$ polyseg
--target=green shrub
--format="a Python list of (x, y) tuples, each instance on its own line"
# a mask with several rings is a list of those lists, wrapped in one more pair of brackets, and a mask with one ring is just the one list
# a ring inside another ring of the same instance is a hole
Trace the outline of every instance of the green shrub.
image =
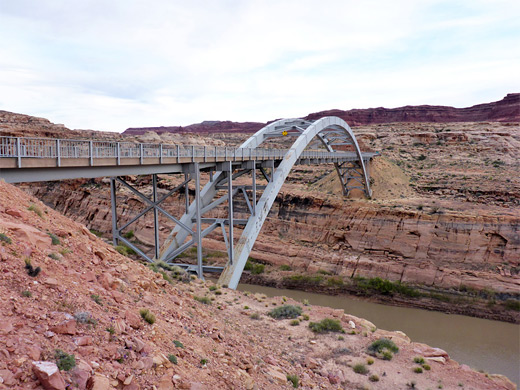
[(423, 369), (420, 367), (416, 367), (412, 370), (416, 373), (423, 373)]
[(68, 254), (72, 253), (72, 250), (68, 248), (63, 248), (59, 250), (59, 253), (63, 256), (67, 255)]
[(11, 244), (12, 242), (11, 238), (10, 238), (3, 233), (0, 233), (0, 242), (4, 243)]
[(204, 358), (200, 360), (200, 364), (203, 366), (207, 365), (209, 361), (207, 360), (209, 359)]
[(129, 231), (122, 236), (126, 238), (128, 239), (132, 239), (134, 236), (134, 232), (135, 231), (131, 230)]
[(176, 364), (177, 364), (178, 360), (177, 362), (177, 357), (175, 355), (171, 354), (169, 354), (168, 357), (168, 359), (171, 363)]
[(182, 342), (178, 340), (173, 340), (173, 344), (177, 347), (180, 348), (184, 348), (184, 346)]
[(92, 300), (96, 303), (101, 306), (103, 305), (102, 300), (100, 296), (96, 294), (93, 294), (90, 296)]
[(291, 269), (292, 268), (288, 265), (281, 265), (280, 268), (281, 271), (290, 271)]
[(287, 375), (287, 381), (291, 382), (294, 389), (299, 387), (299, 377), (295, 374), (293, 375)]
[(431, 369), (430, 365), (426, 364), (423, 364), (422, 367), (424, 370), (429, 371)]
[(254, 320), (258, 320), (260, 319), (260, 315), (257, 313), (252, 313), (250, 316), (250, 318)]
[(310, 318), (308, 314), (303, 314), (302, 317), (303, 320), (308, 321)]
[(332, 287), (340, 287), (344, 285), (343, 279), (340, 277), (329, 277), (327, 281), (327, 286)]
[(504, 304), (506, 308), (511, 310), (520, 311), (520, 300), (509, 299), (507, 300), (506, 300)]
[(290, 305), (284, 305), (271, 310), (268, 314), (269, 316), (276, 319), (292, 319), (296, 318), (302, 314), (302, 308), (298, 306)]
[(204, 297), (194, 296), (194, 299), (199, 302), (203, 304), (210, 305), (211, 303), (211, 299), (209, 297), (205, 296)]
[(369, 354), (370, 354), (384, 360), (391, 360), (393, 356), (393, 353), (398, 353), (399, 349), (394, 342), (386, 338), (382, 338), (375, 341), (367, 348)]
[(263, 273), (265, 269), (265, 265), (264, 264), (260, 264), (256, 263), (255, 265), (254, 263), (251, 272), (251, 273), (256, 275), (259, 274)]
[(36, 213), (39, 217), (43, 218), (43, 214), (40, 208), (34, 204), (31, 204), (28, 208), (29, 211), (32, 211)]
[(309, 275), (290, 275), (292, 276), (287, 276), (283, 278), (283, 282), (293, 285), (300, 286), (313, 285), (317, 285), (321, 284), (324, 279), (324, 277), (320, 275), (311, 276)]
[(369, 379), (372, 382), (378, 382), (379, 380), (379, 376), (375, 374), (374, 374), (370, 376)]
[(139, 310), (141, 311), (139, 312), (141, 316), (146, 322), (150, 324), (154, 324), (156, 320), (156, 318), (154, 314), (147, 309), (143, 309), (145, 308)]
[(51, 239), (52, 246), (53, 245), (58, 245), (60, 244), (60, 240), (59, 239), (56, 235), (52, 233), (48, 233), (48, 234)]
[(370, 358), (367, 359), (367, 364), (370, 365), (372, 365), (374, 363), (374, 359)]
[(298, 326), (300, 323), (301, 322), (297, 319), (293, 319), (295, 320), (290, 321), (290, 325), (293, 326)]
[(110, 326), (106, 328), (106, 331), (110, 334), (112, 335), (115, 334), (115, 328), (112, 326)]
[(219, 288), (215, 285), (211, 285), (208, 289), (210, 290), (208, 291), (214, 291), (218, 289)]
[(68, 371), (75, 367), (76, 365), (76, 360), (74, 355), (72, 354), (68, 354), (62, 350), (58, 348), (55, 352), (55, 356), (57, 367), (58, 365), (59, 370), (64, 371)]
[(344, 332), (344, 331), (339, 320), (328, 318), (327, 318), (317, 323), (313, 322), (309, 323), (309, 327), (313, 332), (317, 333), (336, 332)]
[(368, 370), (365, 365), (361, 363), (358, 363), (353, 366), (353, 370), (355, 373), (364, 375), (368, 373)]
[(414, 360), (414, 363), (420, 364), (424, 364), (425, 362), (424, 358), (422, 357), (414, 357), (413, 362)]
[(60, 256), (59, 258), (58, 254), (54, 253), (50, 253), (49, 255), (48, 253), (48, 257), (54, 260), (58, 261), (60, 260)]
[(103, 233), (94, 229), (90, 229), (89, 231), (93, 234), (98, 237), (102, 237), (103, 235)]
[(32, 292), (27, 290), (23, 290), (25, 291), (22, 291), (21, 295), (24, 297), (30, 298), (31, 296), (32, 298)]

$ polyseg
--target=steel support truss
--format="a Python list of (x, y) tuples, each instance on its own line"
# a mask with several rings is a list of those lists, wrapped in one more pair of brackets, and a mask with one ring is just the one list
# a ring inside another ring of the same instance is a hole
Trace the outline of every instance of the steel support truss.
[[(368, 171), (354, 134), (346, 122), (336, 117), (327, 117), (314, 122), (297, 119), (286, 119), (275, 122), (263, 128), (241, 145), (241, 148), (256, 148), (268, 139), (289, 136), (298, 137), (281, 161), (265, 161), (258, 168), (255, 161), (245, 162), (235, 174), (232, 163), (220, 164), (200, 193), (200, 197), (190, 205), (185, 214), (180, 218), (180, 222), (191, 229), (201, 215), (210, 211), (223, 202), (228, 201), (228, 220), (229, 238), (226, 237), (225, 224), (220, 224), (224, 235), (228, 253), (228, 261), (218, 282), (231, 288), (236, 288), (254, 243), (277, 195), (294, 164), (298, 161), (306, 147), (316, 136), (330, 153), (342, 149), (346, 146), (353, 148), (358, 158), (353, 164), (336, 163), (335, 166), (342, 185), (344, 194), (348, 195), (352, 189), (361, 188), (367, 196), (371, 196)], [(252, 183), (251, 187), (252, 199), (249, 200), (245, 187), (241, 188), (243, 194), (247, 201), (250, 214), (247, 219), (233, 220), (233, 197), (238, 193), (238, 188), (233, 186), (232, 182), (235, 178), (251, 172)], [(182, 225), (174, 228), (162, 246), (159, 256), (160, 260), (171, 263), (176, 256), (183, 251), (190, 234)], [(257, 202), (256, 169), (267, 179), (268, 183)], [(236, 244), (233, 239), (233, 225), (239, 221), (246, 224)], [(227, 185), (228, 196), (218, 196), (218, 191)], [(216, 220), (206, 230), (216, 225)], [(204, 218), (203, 221), (213, 222)], [(269, 174), (265, 168), (270, 168)]]
[[(342, 151), (347, 146), (354, 150), (357, 160), (347, 162), (334, 162), (345, 196), (355, 189), (362, 189), (367, 196), (371, 195), (367, 165), (368, 159), (363, 157), (352, 130), (344, 121), (336, 117), (327, 117), (314, 122), (298, 119), (286, 119), (271, 123), (250, 137), (238, 150), (246, 148), (256, 149), (264, 142), (275, 137), (296, 137), (295, 142), (285, 155), (277, 159), (216, 162), (210, 166), (206, 165), (203, 170), (209, 173), (209, 178), (201, 190), (201, 169), (198, 162), (183, 164), (184, 181), (160, 198), (157, 188), (157, 174), (152, 174), (152, 195), (145, 195), (121, 177), (111, 177), (111, 191), (114, 244), (124, 243), (149, 262), (158, 260), (183, 267), (203, 278), (204, 272), (221, 272), (219, 282), (231, 288), (236, 288), (250, 252), (273, 203), (294, 164), (305, 163), (300, 157), (312, 140), (317, 138), (329, 152)], [(123, 231), (148, 212), (153, 212), (154, 242), (153, 255), (147, 255), (124, 235)], [(226, 248), (228, 260), (225, 267), (208, 267), (203, 265), (202, 239), (220, 228)], [(117, 185), (135, 195), (146, 207), (132, 219), (120, 226), (117, 214)], [(184, 214), (178, 218), (172, 215), (162, 207), (164, 201), (173, 194), (184, 190), (185, 206)], [(192, 246), (197, 248), (197, 264), (183, 264), (174, 262), (178, 256)], [(175, 225), (161, 246), (159, 231), (159, 219), (160, 215)], [(243, 197), (245, 209), (238, 213), (234, 202)], [(241, 237), (235, 240), (235, 229), (236, 225), (243, 225)], [(189, 188), (190, 182), (194, 187), (194, 198), (190, 203)], [(258, 177), (265, 179), (268, 185), (257, 185)], [(313, 157), (304, 157), (310, 164)]]

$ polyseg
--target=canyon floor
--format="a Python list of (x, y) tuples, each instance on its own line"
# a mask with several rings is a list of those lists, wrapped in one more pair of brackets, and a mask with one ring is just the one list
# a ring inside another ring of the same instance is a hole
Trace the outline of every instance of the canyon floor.
[[(371, 323), (338, 310), (309, 306), (281, 297), (272, 298), (235, 291), (178, 274), (160, 266), (153, 270), (120, 254), (82, 225), (69, 219), (13, 186), (0, 182), (0, 225), (1, 229), (0, 264), (0, 376), (0, 388), (33, 389), (141, 389), (290, 389), (297, 382), (302, 389), (406, 389), (414, 388), (515, 389), (514, 385), (504, 377), (475, 371), (454, 361), (442, 350), (410, 341), (405, 334), (378, 329)], [(367, 347), (381, 338), (392, 340), (399, 350), (392, 355), (371, 356)], [(304, 311), (295, 319), (276, 319), (267, 315), (270, 311), (290, 304), (300, 306)], [(325, 319), (336, 321), (345, 332), (314, 333), (308, 325)]]

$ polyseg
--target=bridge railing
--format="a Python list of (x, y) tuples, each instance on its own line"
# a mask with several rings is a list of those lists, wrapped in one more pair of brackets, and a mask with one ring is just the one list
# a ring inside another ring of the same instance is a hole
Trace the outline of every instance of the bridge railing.
[[(281, 149), (253, 148), (255, 149), (212, 146), (157, 144), (67, 139), (35, 138), (0, 136), (0, 158), (55, 158), (59, 159), (68, 158), (115, 158), (119, 159), (130, 158), (140, 158), (141, 160), (149, 158), (180, 158), (184, 157), (193, 158), (205, 158), (208, 162), (218, 158), (227, 160), (240, 159), (282, 159), (288, 150)], [(330, 152), (314, 150), (310, 150), (303, 153), (300, 158), (307, 159), (352, 157), (352, 152)]]

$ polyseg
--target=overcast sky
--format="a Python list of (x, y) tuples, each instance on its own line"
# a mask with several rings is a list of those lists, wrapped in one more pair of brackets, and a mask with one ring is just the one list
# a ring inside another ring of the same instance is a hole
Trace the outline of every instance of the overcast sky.
[(0, 109), (43, 117), (71, 128), (122, 131), (129, 127), (191, 124), (205, 120), (264, 121), (285, 117), (300, 117), (320, 110), (434, 104), (464, 107), (500, 99), (509, 92), (520, 92), (520, 0), (467, 1), (405, 0), (382, 1), (359, 0), (213, 0), (0, 0)]

